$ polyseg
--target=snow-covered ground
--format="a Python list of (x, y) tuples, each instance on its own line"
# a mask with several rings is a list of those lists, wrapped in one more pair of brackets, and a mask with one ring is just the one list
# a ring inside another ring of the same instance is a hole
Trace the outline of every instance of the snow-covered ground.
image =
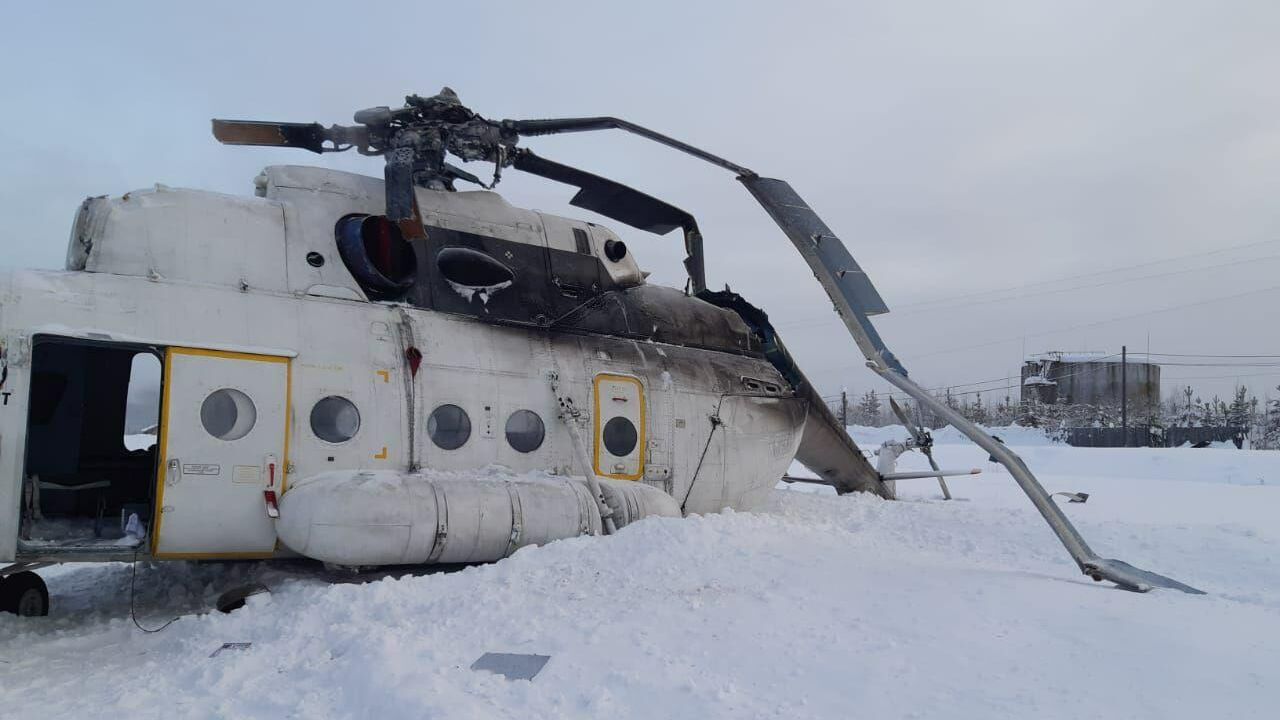
[[(781, 718), (1192, 718), (1277, 717), (1280, 707), (1280, 453), (1215, 449), (1076, 449), (1050, 443), (1033, 432), (999, 432), (1051, 489), (1090, 492), (1088, 503), (1063, 506), (1096, 550), (1200, 587), (1206, 597), (1163, 591), (1138, 596), (1083, 578), (1014, 483), (979, 450), (944, 430), (935, 453), (945, 467), (981, 466), (984, 475), (951, 479), (955, 502), (943, 502), (932, 479), (899, 483), (901, 502), (783, 488), (763, 512), (643, 521), (608, 539), (579, 538), (521, 551), (507, 561), (447, 574), (407, 575), (360, 584), (331, 584), (320, 569), (299, 565), (169, 564), (138, 568), (137, 603), (144, 626), (184, 615), (161, 633), (143, 634), (130, 623), (128, 565), (66, 567), (43, 570), (53, 593), (54, 615), (43, 620), (0, 616), (0, 717), (434, 718), (438, 717)], [(548, 654), (552, 659), (533, 681), (513, 681), (468, 667), (486, 651)], [(252, 577), (273, 588), (232, 615), (200, 614), (219, 592)], [(906, 433), (899, 429), (854, 430), (864, 448)], [(209, 655), (225, 642), (253, 642), (252, 648)], [(902, 469), (924, 468), (922, 457), (907, 455)]]

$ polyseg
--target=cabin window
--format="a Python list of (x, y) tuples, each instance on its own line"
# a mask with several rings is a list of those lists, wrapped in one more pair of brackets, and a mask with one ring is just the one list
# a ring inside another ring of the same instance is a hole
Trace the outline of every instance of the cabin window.
[(331, 443), (343, 443), (354, 437), (360, 428), (361, 420), (359, 412), (355, 405), (346, 398), (338, 396), (327, 396), (318, 401), (313, 407), (310, 416), (310, 423), (313, 433), (321, 440)]
[(581, 254), (591, 255), (591, 248), (589, 238), (585, 230), (578, 228), (573, 228), (573, 233), (575, 241), (576, 251)]
[(636, 426), (626, 417), (616, 416), (609, 420), (605, 425), (602, 432), (602, 440), (609, 453), (617, 457), (626, 457), (636, 448), (638, 437)]
[(214, 437), (226, 441), (233, 441), (245, 437), (253, 428), (256, 422), (256, 408), (249, 396), (239, 390), (231, 388), (223, 388), (213, 392), (203, 401), (200, 411), (201, 422), (205, 430)]
[(429, 416), (427, 426), (428, 434), (435, 445), (446, 450), (453, 450), (462, 447), (467, 441), (471, 433), (471, 424), (467, 413), (457, 405), (447, 404), (437, 407)]
[(512, 448), (522, 453), (529, 453), (538, 449), (543, 443), (545, 436), (545, 426), (539, 415), (532, 411), (522, 409), (515, 412), (508, 418), (505, 428), (505, 435)]
[(145, 352), (139, 352), (132, 358), (126, 397), (126, 411), (123, 431), (125, 446), (130, 450), (145, 449), (156, 443), (158, 432), (158, 409), (160, 404), (161, 382), (161, 367), (159, 359), (156, 355)]

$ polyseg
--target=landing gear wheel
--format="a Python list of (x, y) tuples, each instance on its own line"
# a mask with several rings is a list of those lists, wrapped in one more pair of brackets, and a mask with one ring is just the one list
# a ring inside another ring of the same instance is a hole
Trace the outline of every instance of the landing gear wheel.
[(46, 584), (40, 576), (30, 571), (23, 571), (0, 579), (0, 612), (7, 612), (26, 617), (48, 616), (49, 611), (49, 596)]

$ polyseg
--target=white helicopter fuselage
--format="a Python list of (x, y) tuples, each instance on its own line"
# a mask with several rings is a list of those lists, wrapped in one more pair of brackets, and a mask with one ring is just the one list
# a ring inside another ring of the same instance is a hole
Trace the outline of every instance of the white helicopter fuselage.
[[(398, 479), (401, 494), (326, 542), (358, 544), (387, 530), (389, 516), (424, 500), (411, 486), (418, 470), (471, 471), (494, 465), (566, 479), (592, 474), (606, 482), (642, 484), (662, 492), (685, 514), (757, 507), (794, 458), (805, 427), (805, 406), (770, 362), (751, 352), (731, 352), (664, 340), (562, 330), (496, 322), (483, 316), (485, 304), (509, 290), (503, 285), (449, 287), (481, 314), (473, 316), (371, 299), (335, 250), (334, 225), (341, 217), (382, 212), (380, 180), (316, 168), (276, 167), (258, 177), (258, 198), (163, 188), (86, 201), (75, 223), (65, 271), (12, 270), (0, 276), (0, 340), (3, 344), (0, 420), (0, 561), (263, 558), (306, 553), (307, 540), (284, 544), (279, 525), (290, 517), (290, 493), (316, 478)], [(633, 256), (606, 260), (603, 247), (617, 236), (601, 226), (513, 208), (491, 192), (448, 193), (418, 190), (425, 224), (437, 228), (598, 258), (604, 281), (626, 289), (645, 285)], [(128, 367), (138, 355), (155, 357), (163, 366), (155, 448), (130, 451), (122, 445)], [(350, 555), (350, 564), (423, 561), (399, 546), (425, 542), (412, 527), (367, 553)], [(580, 429), (590, 469), (573, 441), (574, 426), (561, 422), (552, 380), (589, 418)], [(511, 536), (546, 519), (533, 517), (535, 500), (511, 489)], [(363, 511), (349, 481), (325, 517), (359, 517)], [(740, 321), (726, 310), (698, 310), (729, 326)], [(319, 533), (338, 523), (314, 518), (303, 533)], [(428, 520), (438, 522), (444, 502), (437, 494)], [(461, 553), (453, 559), (496, 559)]]

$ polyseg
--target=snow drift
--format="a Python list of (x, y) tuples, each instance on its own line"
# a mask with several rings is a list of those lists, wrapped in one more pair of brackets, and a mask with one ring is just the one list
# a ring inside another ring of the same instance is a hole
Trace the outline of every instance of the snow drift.
[[(364, 584), (333, 584), (315, 565), (169, 564), (139, 568), (137, 602), (143, 624), (156, 624), (180, 612), (185, 617), (159, 634), (141, 634), (128, 619), (129, 566), (70, 566), (45, 570), (54, 598), (53, 616), (43, 619), (0, 618), (0, 704), (6, 717), (469, 718), (481, 717), (670, 718), (1124, 717), (1209, 718), (1271, 717), (1280, 701), (1280, 563), (1280, 454), (1260, 451), (1084, 449), (1011, 443), (1052, 490), (1089, 491), (1089, 503), (1065, 508), (1097, 549), (1158, 568), (1210, 592), (1206, 597), (1159, 591), (1140, 596), (1083, 579), (1013, 481), (972, 445), (941, 443), (936, 451), (944, 464), (984, 466), (985, 474), (952, 482), (953, 502), (940, 502), (933, 482), (900, 483), (903, 501), (778, 490), (764, 512), (643, 520), (608, 538), (577, 538), (520, 550), (507, 560), (450, 574), (388, 575)], [(551, 659), (534, 681), (514, 681), (468, 668), (485, 651), (550, 654)], [(220, 591), (248, 579), (260, 579), (273, 589), (231, 615), (201, 614)], [(226, 642), (251, 642), (247, 649), (210, 654)], [(923, 458), (909, 453), (902, 469), (923, 468)]]

